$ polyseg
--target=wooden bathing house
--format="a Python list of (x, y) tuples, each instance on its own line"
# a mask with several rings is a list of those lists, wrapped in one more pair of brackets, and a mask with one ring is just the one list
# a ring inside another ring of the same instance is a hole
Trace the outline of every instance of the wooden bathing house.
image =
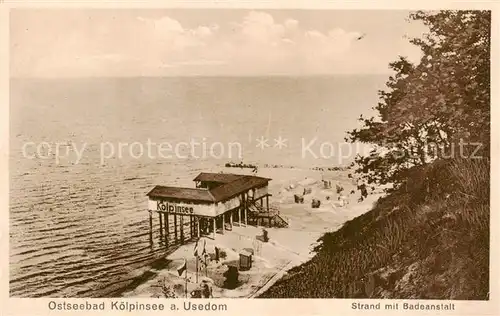
[(249, 210), (256, 209), (269, 211), (269, 201), (268, 184), (271, 179), (256, 176), (220, 173), (200, 173), (194, 180), (195, 188), (164, 186), (155, 186), (148, 194), (148, 207), (150, 223), (150, 239), (152, 243), (153, 221), (153, 213), (158, 213), (160, 236), (166, 245), (174, 243), (181, 243), (204, 236), (210, 236), (215, 239), (217, 233), (224, 234), (226, 229), (231, 229), (233, 225), (246, 226), (248, 222)]

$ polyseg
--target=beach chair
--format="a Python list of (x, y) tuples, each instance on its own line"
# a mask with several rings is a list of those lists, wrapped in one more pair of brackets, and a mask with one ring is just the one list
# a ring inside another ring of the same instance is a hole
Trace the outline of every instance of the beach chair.
[(314, 208), (319, 208), (321, 204), (321, 201), (317, 199), (313, 199), (311, 203), (311, 207)]

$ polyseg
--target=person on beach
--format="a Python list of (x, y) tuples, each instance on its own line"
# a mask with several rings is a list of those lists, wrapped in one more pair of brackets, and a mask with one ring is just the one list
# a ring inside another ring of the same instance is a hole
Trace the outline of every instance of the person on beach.
[(358, 200), (358, 201), (362, 201), (367, 198), (368, 194), (367, 187), (366, 189), (366, 184), (363, 183), (363, 184), (357, 186), (358, 190), (362, 191), (361, 192), (361, 196)]
[(215, 246), (215, 260), (218, 264), (220, 257), (220, 253), (219, 248)]
[(202, 287), (202, 297), (205, 298), (213, 298), (212, 288), (207, 284), (209, 283), (203, 282), (204, 283)]
[(336, 190), (337, 194), (341, 194), (344, 190), (344, 189), (338, 182), (336, 185)]
[(338, 200), (340, 204), (341, 208), (342, 207), (348, 206), (346, 205), (349, 204), (349, 200), (348, 199), (345, 195), (341, 193), (338, 198)]

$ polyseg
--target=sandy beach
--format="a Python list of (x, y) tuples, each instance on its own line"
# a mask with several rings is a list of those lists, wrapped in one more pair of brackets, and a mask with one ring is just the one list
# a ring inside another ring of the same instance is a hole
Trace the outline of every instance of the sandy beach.
[[(314, 256), (313, 249), (324, 232), (338, 230), (345, 222), (370, 210), (373, 203), (381, 193), (371, 194), (363, 202), (357, 202), (360, 194), (355, 188), (355, 182), (348, 177), (349, 171), (326, 171), (291, 168), (261, 168), (258, 172), (259, 176), (271, 178), (269, 190), (272, 195), (270, 201), (272, 208), (277, 209), (282, 217), (289, 223), (287, 228), (266, 227), (269, 238), (268, 242), (257, 241), (256, 236), (261, 235), (263, 227), (237, 224), (223, 234), (217, 233), (215, 240), (203, 236), (198, 242), (199, 252), (204, 246), (211, 259), (215, 258), (215, 246), (227, 255), (217, 261), (208, 259), (206, 267), (202, 261), (198, 263), (198, 277), (196, 273), (196, 259), (194, 255), (195, 242), (184, 244), (165, 257), (165, 266), (153, 268), (148, 272), (152, 277), (137, 286), (122, 293), (122, 297), (166, 297), (165, 290), (176, 297), (185, 297), (186, 274), (179, 276), (177, 269), (184, 263), (185, 258), (187, 262), (187, 289), (189, 294), (205, 282), (211, 285), (213, 298), (249, 298), (256, 297), (281, 278), (285, 276), (288, 270), (305, 262)], [(247, 271), (239, 270), (238, 286), (233, 289), (224, 288), (224, 273), (230, 265), (238, 266), (239, 254), (242, 249), (253, 249), (252, 267)], [(336, 184), (342, 186), (349, 202), (343, 206), (337, 201)], [(249, 169), (223, 168), (219, 172), (244, 174), (249, 173)], [(295, 203), (294, 194), (302, 195), (305, 189), (311, 192), (304, 195), (304, 203)], [(320, 208), (312, 208), (311, 202), (313, 198), (321, 201)], [(322, 180), (331, 182), (332, 187), (325, 187)], [(353, 189), (356, 193), (350, 194)]]

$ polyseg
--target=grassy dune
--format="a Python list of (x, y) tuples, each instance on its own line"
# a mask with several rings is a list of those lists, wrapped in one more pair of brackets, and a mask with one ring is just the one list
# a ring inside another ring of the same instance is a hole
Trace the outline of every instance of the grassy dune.
[(308, 262), (291, 270), (285, 277), (260, 296), (264, 298), (280, 298), (284, 297), (301, 298), (399, 298), (479, 300), (489, 299), (489, 158), (477, 159), (462, 159), (440, 160), (414, 171), (403, 188), (380, 199), (371, 211), (348, 222), (338, 231), (325, 234), (314, 258)]

